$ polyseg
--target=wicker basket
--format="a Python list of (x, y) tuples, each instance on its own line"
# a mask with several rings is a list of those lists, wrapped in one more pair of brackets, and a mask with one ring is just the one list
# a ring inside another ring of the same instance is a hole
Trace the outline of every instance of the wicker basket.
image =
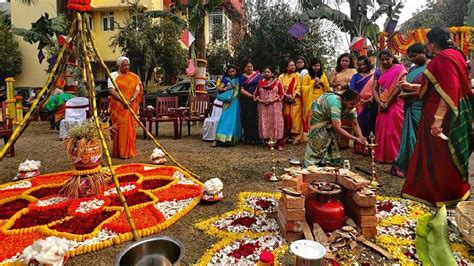
[(456, 213), (456, 222), (459, 228), (461, 233), (466, 241), (472, 246), (474, 246), (474, 201), (465, 201), (457, 204)]

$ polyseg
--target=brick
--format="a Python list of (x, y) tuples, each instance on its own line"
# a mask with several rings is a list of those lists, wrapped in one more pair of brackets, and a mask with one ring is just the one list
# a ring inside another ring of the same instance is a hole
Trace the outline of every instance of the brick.
[(376, 203), (376, 199), (375, 194), (368, 195), (363, 193), (364, 192), (359, 191), (353, 192), (355, 191), (347, 191), (346, 194), (346, 200), (349, 198), (357, 204), (358, 206), (363, 207), (373, 207), (375, 208)]
[(357, 214), (349, 210), (347, 213), (349, 214), (349, 215), (355, 222), (358, 226), (359, 227), (376, 227), (377, 225), (377, 219), (375, 215), (368, 215), (366, 216)]
[(349, 195), (349, 193), (346, 193), (345, 200), (345, 207), (347, 211), (358, 215), (365, 216), (375, 215), (376, 214), (376, 210), (375, 203), (373, 206), (369, 207), (362, 207), (357, 204), (354, 199), (354, 198)]
[(366, 238), (374, 238), (377, 234), (377, 228), (375, 227), (362, 227), (360, 231), (361, 235), (365, 237)]
[(282, 180), (281, 187), (286, 188), (291, 188), (297, 191), (301, 191), (301, 185), (303, 181), (303, 179), (302, 175), (290, 176), (292, 175), (285, 174), (283, 175), (282, 176)]
[(307, 174), (303, 174), (303, 182), (310, 184), (312, 181), (321, 182), (328, 182), (332, 183), (336, 182), (336, 177), (335, 173), (318, 172), (314, 173), (315, 172), (311, 172)]
[(284, 232), (302, 232), (303, 230), (303, 221), (290, 221), (286, 220), (282, 212), (278, 212), (278, 214), (277, 215), (281, 231)]
[(299, 197), (291, 196), (292, 195), (283, 194), (283, 196), (282, 197), (284, 206), (288, 209), (300, 209), (305, 208), (305, 199), (303, 196)]
[(309, 188), (309, 183), (303, 182), (300, 189), (301, 189), (301, 191), (306, 198), (310, 193)]
[(303, 239), (304, 235), (303, 232), (289, 232), (283, 233), (282, 231), (282, 234), (286, 241), (291, 243), (292, 242), (298, 240)]
[(286, 209), (283, 203), (282, 199), (280, 199), (279, 202), (279, 209), (286, 219), (286, 220), (291, 221), (303, 221), (305, 218), (305, 210), (304, 208), (298, 209)]
[(353, 191), (361, 190), (362, 189), (367, 187), (370, 183), (370, 181), (364, 178), (357, 174), (351, 172), (349, 177), (338, 175), (336, 179), (337, 183), (348, 190)]

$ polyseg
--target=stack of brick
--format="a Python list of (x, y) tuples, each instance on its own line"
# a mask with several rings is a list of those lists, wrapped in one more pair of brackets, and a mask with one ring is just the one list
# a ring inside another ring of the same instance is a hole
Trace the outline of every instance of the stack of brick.
[[(329, 170), (325, 170), (325, 168), (317, 168), (317, 167), (314, 169), (310, 169), (313, 171), (308, 171), (305, 173), (303, 175), (302, 191), (305, 196), (309, 195), (312, 191), (309, 190), (309, 184), (314, 181), (315, 182), (322, 182), (335, 183), (336, 181), (336, 175), (333, 169), (329, 167)], [(316, 169), (320, 169), (321, 170), (316, 170)]]
[[(285, 239), (289, 242), (295, 241), (303, 238), (303, 224), (305, 221), (305, 199), (303, 195), (299, 196), (286, 194), (284, 192), (278, 203), (279, 206), (278, 211), (278, 219), (280, 227), (281, 232)], [(298, 175), (292, 176), (287, 174), (282, 176), (282, 188), (288, 188), (293, 190), (296, 192), (301, 193), (301, 187), (303, 178), (302, 175)]]
[(338, 183), (345, 188), (345, 196), (344, 198), (346, 214), (352, 218), (357, 225), (361, 235), (367, 238), (371, 238), (375, 237), (377, 233), (376, 202), (375, 194), (366, 188), (370, 182), (356, 174), (351, 172), (348, 177), (346, 176), (338, 176)]

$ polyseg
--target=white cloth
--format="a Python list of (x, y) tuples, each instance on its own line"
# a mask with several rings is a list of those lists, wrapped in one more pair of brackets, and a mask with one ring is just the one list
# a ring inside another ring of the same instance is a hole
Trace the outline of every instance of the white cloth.
[(305, 76), (305, 75), (309, 73), (310, 72), (306, 69), (304, 69), (300, 72), (300, 76), (302, 80)]
[(87, 113), (86, 113), (89, 108), (89, 99), (82, 97), (77, 97), (69, 99), (66, 103), (65, 118), (60, 122), (59, 133), (59, 138), (64, 139), (68, 137), (70, 129), (75, 125), (87, 119)]
[[(112, 76), (114, 81), (115, 81), (119, 74), (117, 71), (115, 71), (111, 73), (111, 77)], [(108, 88), (114, 88), (114, 86), (111, 80), (109, 79), (111, 78), (107, 79)]]
[(211, 116), (205, 119), (203, 126), (203, 135), (202, 139), (208, 141), (214, 141), (216, 138), (216, 133), (218, 125), (222, 112), (222, 106), (223, 102), (219, 100), (216, 99), (213, 103), (213, 107)]

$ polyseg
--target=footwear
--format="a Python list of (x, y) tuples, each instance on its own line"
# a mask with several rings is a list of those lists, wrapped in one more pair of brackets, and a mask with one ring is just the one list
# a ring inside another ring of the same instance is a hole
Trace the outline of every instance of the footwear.
[(217, 147), (217, 142), (215, 141), (213, 141), (211, 145), (211, 147)]
[(298, 145), (300, 142), (298, 140), (294, 140), (292, 144), (294, 145)]

